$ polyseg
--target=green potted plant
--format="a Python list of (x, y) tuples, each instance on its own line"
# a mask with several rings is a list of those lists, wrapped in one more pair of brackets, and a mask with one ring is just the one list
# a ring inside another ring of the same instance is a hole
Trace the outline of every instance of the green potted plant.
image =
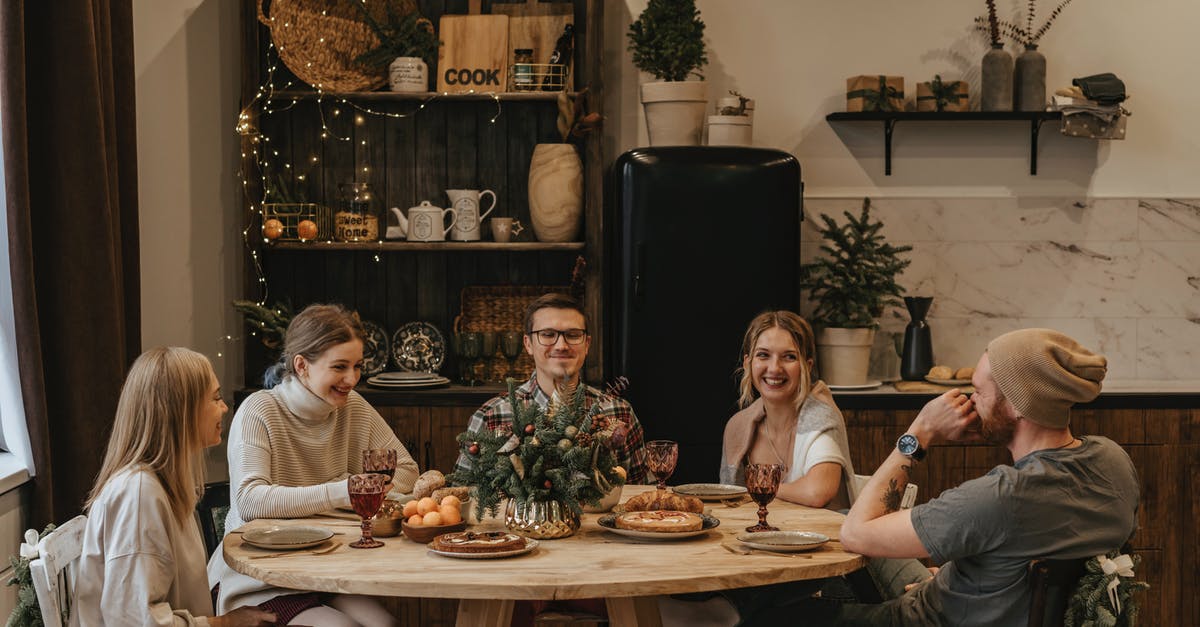
[[(698, 70), (708, 62), (703, 38), (704, 26), (693, 0), (650, 0), (646, 8), (630, 26), (627, 35), (634, 65), (655, 77), (656, 81), (641, 84), (641, 92), (651, 145), (699, 145), (707, 99), (706, 84)], [(698, 77), (699, 81), (687, 81), (692, 74)]]
[(389, 71), (389, 85), (392, 92), (428, 92), (428, 64), (433, 62), (439, 43), (431, 21), (423, 17), (415, 10), (402, 15), (395, 10), (391, 2), (385, 3), (386, 21), (380, 24), (361, 3), (357, 3), (365, 21), (380, 41), (378, 46), (358, 56), (355, 62), (372, 67), (388, 66)]
[(879, 317), (887, 305), (899, 305), (904, 290), (895, 279), (912, 261), (901, 258), (901, 254), (912, 250), (912, 246), (892, 246), (881, 233), (882, 222), (870, 220), (870, 198), (865, 197), (859, 217), (843, 211), (846, 221), (840, 225), (827, 215), (820, 215), (823, 225), (819, 232), (825, 241), (820, 247), (824, 255), (813, 262), (801, 266), (801, 287), (808, 292), (816, 306), (810, 320), (819, 329), (816, 340), (822, 378), (830, 385), (852, 386), (866, 384), (870, 353)]

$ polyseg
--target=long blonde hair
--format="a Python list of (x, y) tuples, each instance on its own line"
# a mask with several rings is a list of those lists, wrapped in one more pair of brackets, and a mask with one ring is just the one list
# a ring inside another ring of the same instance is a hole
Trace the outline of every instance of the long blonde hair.
[(214, 371), (208, 359), (195, 351), (178, 347), (157, 347), (146, 351), (134, 361), (123, 385), (104, 461), (84, 508), (90, 507), (113, 476), (127, 469), (139, 469), (154, 473), (167, 494), (172, 511), (180, 522), (191, 516), (197, 500), (197, 488), (203, 485), (203, 466), (198, 458), (205, 445), (200, 432), (199, 418), (202, 406), (208, 399)]
[[(752, 354), (760, 336), (769, 329), (781, 328), (791, 336), (800, 354), (801, 377), (795, 405), (798, 410), (808, 395), (812, 383), (809, 362), (815, 359), (815, 337), (812, 328), (804, 318), (790, 311), (784, 310), (762, 312), (751, 321), (745, 333), (740, 357), (743, 365), (746, 357)], [(740, 390), (739, 405), (743, 408), (748, 406), (759, 396), (754, 388), (751, 374), (742, 364), (735, 371), (735, 375), (740, 374)]]

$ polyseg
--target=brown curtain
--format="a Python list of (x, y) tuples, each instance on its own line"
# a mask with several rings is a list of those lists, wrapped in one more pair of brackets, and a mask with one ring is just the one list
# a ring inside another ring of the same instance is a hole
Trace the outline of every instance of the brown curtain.
[(35, 464), (32, 525), (61, 522), (78, 513), (102, 461), (124, 373), (140, 349), (135, 102), (131, 0), (5, 0), (0, 3), (0, 87), (6, 203), (18, 354), (24, 404)]

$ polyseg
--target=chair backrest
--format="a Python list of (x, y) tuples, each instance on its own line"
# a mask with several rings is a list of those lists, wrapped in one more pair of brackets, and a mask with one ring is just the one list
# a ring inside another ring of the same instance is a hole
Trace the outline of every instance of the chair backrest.
[(1028, 627), (1058, 627), (1062, 625), (1068, 602), (1084, 572), (1087, 558), (1063, 560), (1039, 559), (1031, 562), (1029, 576), (1031, 594)]
[(75, 565), (82, 552), (83, 537), (87, 521), (86, 516), (80, 515), (60, 526), (38, 542), (38, 557), (30, 561), (31, 576), (45, 627), (62, 627), (69, 617), (75, 597)]
[[(908, 483), (901, 498), (901, 509), (911, 509), (915, 504), (918, 490), (918, 486), (912, 483)], [(855, 474), (854, 479), (857, 493), (860, 493), (870, 479), (869, 475)]]
[(196, 511), (207, 554), (211, 556), (219, 545), (224, 535), (224, 520), (230, 504), (229, 482), (225, 481), (206, 483), (203, 497), (197, 502)]

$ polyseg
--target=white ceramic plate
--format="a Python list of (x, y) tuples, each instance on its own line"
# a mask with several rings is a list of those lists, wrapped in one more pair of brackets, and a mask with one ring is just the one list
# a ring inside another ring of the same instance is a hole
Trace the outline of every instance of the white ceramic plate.
[(698, 498), (704, 501), (718, 501), (738, 497), (747, 494), (747, 489), (742, 486), (727, 484), (703, 483), (677, 485), (671, 488), (675, 493)]
[(539, 542), (534, 539), (526, 538), (526, 543), (524, 548), (506, 551), (487, 553), (461, 553), (442, 551), (429, 547), (429, 552), (441, 556), (465, 559), (491, 559), (517, 556), (528, 553), (537, 548)]
[(445, 377), (436, 377), (438, 378), (420, 381), (396, 382), (371, 378), (367, 382), (371, 386), (383, 389), (418, 389), (441, 386), (450, 383), (449, 379)]
[(317, 526), (296, 525), (292, 526), (273, 526), (251, 530), (242, 534), (244, 542), (260, 548), (279, 550), (289, 550), (307, 548), (323, 543), (334, 535), (333, 531), (324, 527)]
[(876, 380), (872, 380), (863, 384), (855, 385), (827, 385), (832, 390), (859, 390), (876, 388), (881, 386), (883, 382)]
[(779, 552), (797, 552), (813, 550), (823, 545), (829, 541), (828, 536), (816, 532), (794, 531), (776, 531), (772, 532), (742, 533), (736, 536), (737, 540), (753, 548)]
[(941, 385), (956, 386), (964, 386), (971, 385), (971, 379), (943, 379), (926, 376), (925, 380), (929, 382)]
[(375, 375), (371, 378), (381, 381), (394, 382), (412, 382), (433, 380), (443, 378), (435, 373), (423, 372), (408, 372), (402, 371), (398, 372), (395, 371), (391, 372), (383, 372)]
[(653, 532), (619, 528), (615, 524), (616, 513), (600, 517), (598, 524), (606, 530), (620, 535), (642, 539), (665, 541), (681, 539), (704, 534), (720, 525), (720, 520), (707, 514), (700, 514), (703, 519), (703, 526), (699, 530), (676, 532)]

